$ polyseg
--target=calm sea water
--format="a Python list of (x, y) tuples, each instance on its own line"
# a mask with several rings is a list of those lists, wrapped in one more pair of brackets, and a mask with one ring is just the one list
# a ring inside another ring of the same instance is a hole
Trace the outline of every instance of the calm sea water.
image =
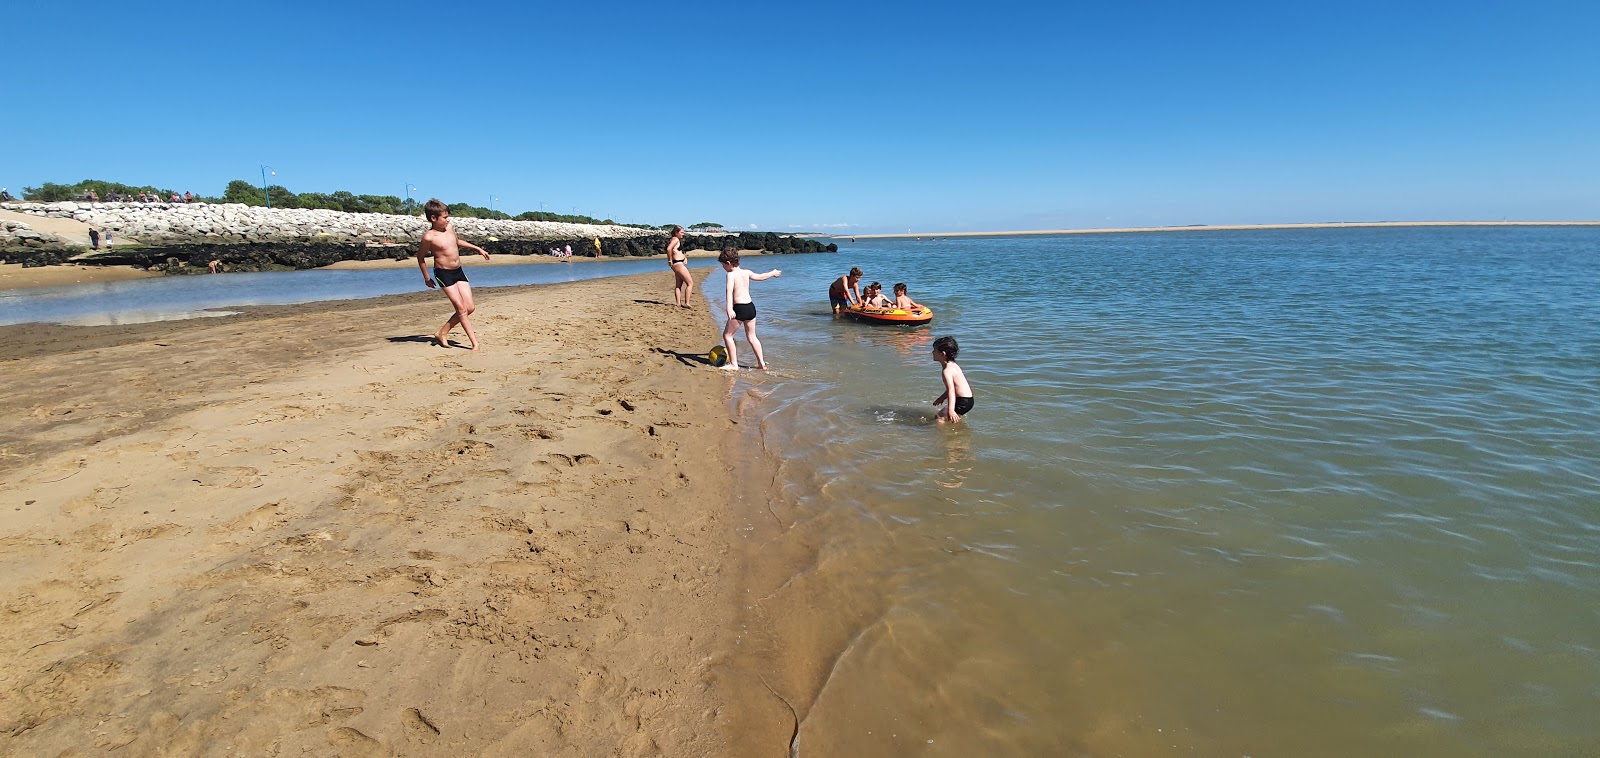
[[(799, 614), (843, 614), (844, 633), (808, 635), (832, 671), (818, 691), (789, 693), (810, 708), (799, 739), (800, 755), (1595, 755), (1600, 745), (1600, 465), (1600, 231), (1589, 229), (1446, 229), (1302, 230), (875, 242), (844, 246), (839, 255), (750, 260), (757, 271), (779, 264), (784, 276), (754, 285), (771, 372), (742, 372), (735, 390), (781, 472), (772, 514), (816, 548), (768, 603), (816, 603)], [(852, 264), (887, 286), (901, 280), (938, 315), (929, 328), (875, 327), (830, 318), (824, 289)], [(933, 426), (931, 401), (941, 390), (930, 341), (954, 334), (978, 404), (961, 428)], [(720, 300), (722, 277), (714, 272), (706, 290)]]
[[(281, 305), (333, 300), (366, 298), (424, 290), (417, 268), (384, 270), (330, 270), (178, 276), (35, 289), (0, 291), (0, 325), (27, 323), (52, 323), (82, 325), (128, 324), (230, 314), (230, 306)], [(475, 267), (470, 259), (466, 264), (474, 288), (560, 282), (666, 270), (666, 262), (652, 259), (592, 261), (579, 260), (555, 263)], [(694, 258), (689, 264), (693, 269), (716, 265), (713, 260)]]

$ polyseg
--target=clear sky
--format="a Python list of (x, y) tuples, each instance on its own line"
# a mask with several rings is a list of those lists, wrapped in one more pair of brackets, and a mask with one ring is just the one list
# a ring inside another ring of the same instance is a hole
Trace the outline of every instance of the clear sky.
[(421, 195), (518, 212), (538, 208), (648, 223), (718, 222), (733, 227), (851, 233), (1373, 220), (1592, 220), (1600, 211), (1600, 2), (1553, 2), (967, 3), (361, 3), (6, 0), (0, 50), (7, 73), (0, 103), (0, 184), (10, 187), (93, 178), (219, 194), (230, 179), (257, 180), (264, 163), (288, 189), (403, 195), (409, 181)]

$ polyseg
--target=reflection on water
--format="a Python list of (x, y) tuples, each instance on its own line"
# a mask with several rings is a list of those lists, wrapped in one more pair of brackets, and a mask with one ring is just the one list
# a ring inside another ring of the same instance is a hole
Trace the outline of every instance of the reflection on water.
[[(762, 440), (781, 473), (767, 513), (752, 516), (764, 561), (787, 561), (788, 570), (754, 579), (752, 613), (774, 630), (767, 679), (802, 716), (801, 755), (1467, 755), (1579, 755), (1600, 743), (1592, 713), (1600, 679), (1600, 413), (1600, 232), (1590, 229), (1378, 229), (871, 243), (830, 256), (784, 262), (785, 276), (758, 289), (771, 376), (738, 378), (770, 394), (740, 414), (760, 421)], [(900, 275), (940, 316), (914, 330), (860, 324), (822, 316), (828, 280), (849, 265)], [(958, 427), (930, 424), (941, 387), (930, 341), (955, 334), (979, 403)], [(951, 273), (982, 259), (986, 294)]]

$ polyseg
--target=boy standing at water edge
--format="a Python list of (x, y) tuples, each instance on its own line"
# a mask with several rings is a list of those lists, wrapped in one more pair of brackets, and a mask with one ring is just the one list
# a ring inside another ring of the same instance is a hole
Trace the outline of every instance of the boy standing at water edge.
[[(479, 344), (468, 317), (476, 311), (470, 285), (461, 266), (459, 246), (475, 250), (487, 260), (491, 257), (486, 250), (459, 239), (450, 225), (448, 207), (435, 197), (423, 206), (431, 228), (424, 232), (417, 256), (417, 260), (427, 288), (435, 288), (435, 281), (444, 291), (456, 311), (436, 334), (435, 339), (440, 347), (449, 348), (448, 334), (459, 323), (469, 339), (471, 351), (478, 350)], [(433, 277), (429, 277), (425, 259), (428, 255), (434, 258)]]
[(947, 407), (939, 412), (937, 419), (941, 422), (948, 420), (954, 423), (960, 423), (962, 415), (970, 412), (974, 405), (972, 391), (961, 368), (955, 361), (959, 348), (954, 336), (944, 336), (935, 340), (932, 349), (933, 358), (943, 367), (941, 372), (945, 390), (933, 402), (934, 406), (948, 402)]
[(732, 246), (724, 248), (718, 259), (726, 273), (727, 280), (725, 294), (728, 319), (725, 326), (723, 337), (728, 354), (728, 362), (722, 369), (733, 371), (738, 370), (735, 335), (735, 322), (743, 322), (747, 339), (756, 355), (759, 369), (767, 369), (761, 344), (757, 338), (755, 325), (756, 311), (749, 290), (751, 280), (764, 280), (781, 275), (781, 270), (775, 269), (759, 275), (739, 267), (740, 256)]

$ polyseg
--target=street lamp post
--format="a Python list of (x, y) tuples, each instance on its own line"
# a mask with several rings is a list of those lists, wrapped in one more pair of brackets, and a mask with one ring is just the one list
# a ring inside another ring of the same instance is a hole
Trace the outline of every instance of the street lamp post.
[(263, 163), (260, 167), (262, 176), (263, 190), (266, 206), (269, 210), (271, 208), (270, 199), (270, 191), (268, 186), (267, 177), (269, 170), (272, 176), (276, 175), (275, 169)]
[(416, 186), (408, 182), (405, 184), (406, 192), (406, 203), (408, 215), (413, 205), (411, 198), (411, 194), (412, 190), (416, 189)]
[(491, 195), (491, 201), (489, 206), (491, 213), (491, 218), (497, 218), (495, 214), (495, 202), (499, 199), (495, 196)]

